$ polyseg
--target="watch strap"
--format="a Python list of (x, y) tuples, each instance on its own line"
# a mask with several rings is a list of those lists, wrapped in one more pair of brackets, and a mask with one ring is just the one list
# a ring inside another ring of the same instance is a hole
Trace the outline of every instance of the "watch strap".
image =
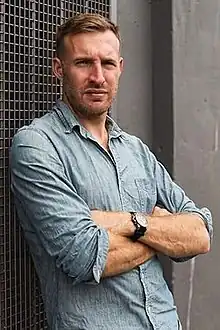
[(133, 223), (135, 227), (135, 229), (134, 233), (131, 237), (132, 241), (137, 241), (140, 237), (144, 235), (146, 230), (146, 227), (141, 226), (138, 222), (136, 216), (137, 213), (135, 212), (130, 212), (131, 216), (131, 220)]

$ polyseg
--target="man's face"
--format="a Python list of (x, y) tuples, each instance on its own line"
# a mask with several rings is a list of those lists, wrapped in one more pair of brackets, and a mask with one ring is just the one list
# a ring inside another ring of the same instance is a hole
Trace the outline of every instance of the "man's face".
[(64, 54), (61, 60), (57, 58), (54, 59), (54, 74), (59, 78), (63, 78), (63, 86), (64, 98), (72, 108), (79, 115), (86, 118), (97, 117), (107, 112), (112, 103), (118, 88), (119, 79), (122, 69), (123, 61), (120, 55), (120, 48), (119, 41), (112, 31), (100, 32), (82, 33), (75, 35), (69, 35), (64, 38)]

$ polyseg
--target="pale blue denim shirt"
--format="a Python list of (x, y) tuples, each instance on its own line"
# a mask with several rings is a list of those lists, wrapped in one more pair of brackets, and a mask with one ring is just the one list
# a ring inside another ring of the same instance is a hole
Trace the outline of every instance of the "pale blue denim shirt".
[(107, 231), (99, 227), (92, 221), (90, 210), (95, 209), (111, 211), (135, 211), (151, 213), (153, 208), (157, 203), (172, 212), (194, 212), (200, 214), (204, 220), (211, 237), (212, 235), (212, 223), (210, 210), (197, 208), (180, 187), (173, 182), (165, 169), (156, 159), (145, 144), (136, 137), (128, 134), (121, 130), (112, 119), (108, 117), (109, 143), (110, 153), (106, 152), (92, 136), (79, 123), (67, 106), (59, 100), (51, 112), (39, 119), (35, 119), (30, 126), (20, 129), (13, 139), (11, 156), (12, 184), (18, 215), (32, 254), (41, 285), (49, 327), (53, 330), (72, 330), (76, 329), (103, 330), (153, 330), (179, 329), (180, 325), (172, 295), (164, 279), (160, 261), (155, 257), (131, 271), (117, 276), (106, 278), (101, 277), (105, 266), (109, 242)]

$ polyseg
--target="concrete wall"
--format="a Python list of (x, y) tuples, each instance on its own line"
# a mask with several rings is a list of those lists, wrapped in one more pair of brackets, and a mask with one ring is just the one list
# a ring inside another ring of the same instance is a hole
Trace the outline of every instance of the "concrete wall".
[[(220, 224), (218, 220), (220, 213), (218, 206), (220, 197), (220, 174), (219, 129), (220, 113), (220, 0), (156, 0), (152, 1), (140, 0), (118, 0), (118, 13), (117, 17), (123, 38), (122, 52), (125, 59), (125, 71), (121, 79), (121, 83), (114, 114), (121, 127), (130, 132), (139, 136), (153, 148), (157, 155), (168, 168), (175, 179), (199, 205), (208, 205), (213, 212), (215, 237), (211, 253), (184, 264), (173, 265), (173, 286), (175, 298), (182, 322), (184, 330), (220, 330), (218, 304), (220, 293), (218, 282), (220, 275), (220, 267), (218, 260)], [(169, 11), (172, 7), (171, 30), (169, 26)], [(169, 54), (170, 40), (169, 35), (172, 35), (173, 44)], [(165, 259), (169, 274), (172, 269)], [(169, 66), (172, 59), (173, 67)], [(170, 95), (173, 99), (170, 105)]]
[(220, 264), (217, 259), (220, 249), (220, 242), (217, 237), (220, 230), (220, 210), (219, 206), (220, 194), (220, 161), (219, 138), (220, 110), (220, 0), (174, 0), (173, 5), (173, 53), (174, 123), (174, 177), (185, 189), (192, 198), (201, 205), (208, 205), (213, 212), (215, 236), (212, 252), (208, 256), (199, 257), (187, 264), (174, 266), (174, 292), (185, 330), (220, 330), (219, 309), (219, 303), (220, 291), (219, 287), (220, 271)]
[(142, 0), (118, 0), (118, 8), (117, 23), (119, 24), (122, 37), (122, 53), (125, 63), (125, 68), (121, 78), (120, 90), (117, 98), (116, 113), (117, 111), (116, 118), (121, 127), (122, 127), (127, 131), (138, 136), (144, 141), (151, 145), (152, 136), (151, 89), (151, 34), (150, 27), (151, 23), (150, 16), (150, 5), (148, 1)]

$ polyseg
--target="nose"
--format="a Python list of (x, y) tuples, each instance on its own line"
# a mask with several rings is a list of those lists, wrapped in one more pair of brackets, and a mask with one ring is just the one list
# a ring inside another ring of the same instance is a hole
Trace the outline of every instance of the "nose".
[(90, 83), (93, 83), (99, 85), (104, 85), (102, 84), (106, 81), (105, 80), (103, 72), (103, 69), (101, 63), (94, 63), (91, 68), (90, 77), (89, 76), (90, 80)]

